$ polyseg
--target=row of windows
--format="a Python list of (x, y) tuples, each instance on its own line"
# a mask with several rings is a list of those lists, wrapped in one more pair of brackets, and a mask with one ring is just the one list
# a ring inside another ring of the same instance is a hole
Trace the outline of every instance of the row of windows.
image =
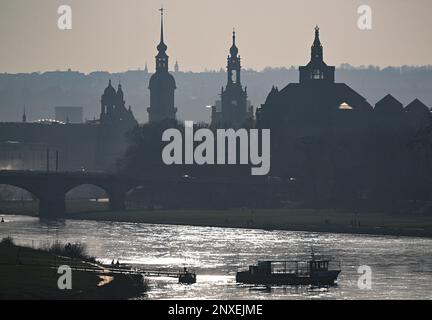
[(316, 69), (312, 71), (311, 75), (311, 79), (317, 80), (321, 80), (324, 79), (324, 72), (318, 69)]

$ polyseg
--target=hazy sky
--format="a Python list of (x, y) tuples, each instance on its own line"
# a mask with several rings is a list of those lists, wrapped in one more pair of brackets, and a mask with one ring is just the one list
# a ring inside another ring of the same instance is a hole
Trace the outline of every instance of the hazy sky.
[[(419, 65), (432, 64), (431, 18), (432, 0), (199, 0), (0, 0), (0, 72), (22, 72), (72, 69), (87, 72), (101, 70), (114, 72), (142, 68), (148, 62), (150, 71), (154, 69), (154, 58), (159, 35), (159, 13), (157, 9), (163, 4), (166, 9), (165, 31), (171, 67), (177, 59), (183, 71), (197, 71), (225, 68), (227, 54), (231, 43), (232, 27), (236, 28), (238, 35), (238, 44), (245, 68), (261, 69), (267, 66), (275, 67), (305, 64), (309, 58), (315, 24), (320, 24), (326, 62), (332, 65), (338, 65), (345, 62), (354, 65)], [(72, 7), (73, 30), (61, 32), (57, 26), (57, 8), (65, 3)], [(372, 7), (373, 29), (369, 31), (361, 31), (357, 26), (358, 15), (357, 8), (365, 4)]]

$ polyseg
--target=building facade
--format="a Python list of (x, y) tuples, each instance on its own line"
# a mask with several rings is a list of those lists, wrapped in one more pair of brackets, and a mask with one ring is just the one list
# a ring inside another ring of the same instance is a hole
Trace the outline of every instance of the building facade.
[[(71, 171), (85, 170), (90, 171), (103, 171), (114, 169), (117, 159), (123, 155), (127, 146), (126, 133), (138, 124), (130, 107), (126, 110), (123, 91), (120, 84), (117, 92), (112, 86), (110, 81), (101, 98), (101, 114), (100, 119), (79, 123), (65, 122), (46, 119), (33, 122), (25, 121), (13, 123), (0, 123), (0, 167), (10, 170), (48, 170)], [(54, 164), (56, 155), (58, 153), (58, 163)]]
[(413, 146), (420, 133), (424, 132), (431, 124), (431, 110), (417, 99), (405, 107), (393, 96), (387, 95), (373, 106), (362, 96), (346, 84), (336, 82), (335, 68), (326, 64), (318, 26), (316, 28), (309, 64), (299, 67), (299, 82), (289, 84), (280, 90), (276, 87), (272, 88), (263, 105), (256, 112), (256, 126), (260, 129), (271, 129), (271, 175), (281, 177), (290, 181), (292, 196), (314, 206), (334, 204), (343, 205), (349, 208), (358, 208), (365, 203), (378, 207), (377, 203), (386, 199), (416, 198), (420, 194), (426, 194), (428, 189), (424, 176), (428, 169), (427, 158)]

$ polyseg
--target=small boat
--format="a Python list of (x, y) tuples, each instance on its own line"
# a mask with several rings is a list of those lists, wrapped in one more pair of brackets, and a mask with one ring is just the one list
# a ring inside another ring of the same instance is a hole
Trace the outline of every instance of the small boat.
[(192, 272), (188, 271), (189, 270), (185, 267), (182, 272), (179, 273), (179, 283), (186, 284), (195, 284), (196, 282), (196, 274)]
[(249, 266), (249, 270), (237, 272), (236, 281), (239, 283), (262, 285), (335, 285), (338, 277), (341, 271), (340, 268), (331, 270), (329, 269), (329, 265), (333, 260), (329, 258), (316, 258), (314, 254), (312, 254), (312, 258), (308, 261), (259, 261), (257, 265)]

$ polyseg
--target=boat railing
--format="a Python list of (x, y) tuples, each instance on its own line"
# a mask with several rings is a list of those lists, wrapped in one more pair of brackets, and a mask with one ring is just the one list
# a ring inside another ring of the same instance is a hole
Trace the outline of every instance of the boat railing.
[[(240, 272), (260, 272), (276, 274), (286, 274), (305, 275), (309, 275), (311, 272), (311, 264), (317, 265), (313, 268), (319, 270), (328, 269), (328, 270), (339, 267), (340, 271), (341, 262), (333, 259), (332, 257), (328, 256), (321, 255), (321, 256), (314, 255), (312, 259), (298, 260), (280, 260), (264, 261), (260, 261), (255, 265), (251, 265), (248, 267), (239, 267), (238, 270)], [(316, 266), (321, 266), (320, 269)]]

